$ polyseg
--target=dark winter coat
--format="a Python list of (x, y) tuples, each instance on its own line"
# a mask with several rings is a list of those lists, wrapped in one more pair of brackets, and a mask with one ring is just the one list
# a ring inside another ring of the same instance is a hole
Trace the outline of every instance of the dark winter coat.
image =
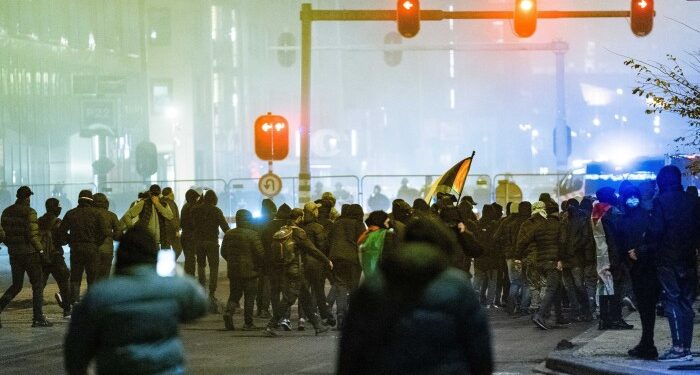
[(110, 229), (102, 216), (96, 207), (95, 207), (85, 199), (80, 199), (77, 207), (68, 211), (64, 216), (61, 226), (61, 232), (71, 246), (75, 244), (93, 244), (97, 246), (101, 245), (110, 233)]
[(582, 267), (596, 263), (596, 248), (589, 216), (585, 211), (574, 207), (567, 208), (567, 215), (561, 220), (560, 233), (560, 253), (559, 257), (566, 268)]
[(341, 216), (332, 226), (329, 236), (329, 258), (334, 262), (343, 262), (355, 264), (359, 266), (357, 241), (361, 235), (366, 229), (361, 217), (359, 219), (352, 216)]
[(109, 211), (109, 202), (105, 199), (99, 198), (99, 195), (94, 198), (94, 204), (102, 218), (103, 222), (106, 226), (107, 230), (104, 240), (99, 247), (99, 252), (105, 254), (112, 254), (114, 250), (114, 241), (118, 241), (125, 228), (115, 213)]
[(414, 243), (403, 247), (393, 256), (381, 263), (375, 277), (367, 278), (351, 296), (349, 311), (343, 325), (338, 360), (338, 374), (459, 374), (482, 375), (491, 374), (493, 369), (493, 357), (487, 318), (480, 305), (466, 274), (459, 270), (449, 267), (449, 259), (445, 253), (430, 245)]
[[(180, 212), (177, 203), (167, 198), (163, 198), (162, 201), (169, 206), (173, 214), (173, 218), (165, 221), (165, 229), (164, 233), (165, 237), (168, 242), (176, 237), (176, 235), (179, 231), (181, 226), (180, 216)], [(161, 242), (164, 246), (167, 244), (163, 244), (162, 239)], [(172, 245), (171, 243), (166, 245)]]
[(695, 199), (682, 192), (681, 185), (667, 187), (653, 201), (651, 230), (653, 235), (653, 240), (657, 243), (656, 258), (658, 265), (665, 266), (695, 267), (696, 261), (696, 250), (698, 241), (700, 218), (700, 211)]
[(198, 203), (197, 200), (200, 196), (193, 190), (188, 190), (186, 193), (186, 201), (181, 210), (180, 215), (180, 224), (182, 231), (181, 237), (185, 240), (193, 238), (194, 234), (194, 222), (192, 219), (192, 212)]
[(43, 251), (43, 247), (40, 240), (38, 229), (38, 223), (37, 214), (35, 210), (31, 208), (28, 201), (21, 200), (17, 200), (16, 203), (8, 207), (3, 211), (0, 219), (1, 225), (5, 232), (5, 244), (8, 248), (8, 252), (11, 256), (24, 254), (28, 254)]
[(49, 258), (57, 255), (61, 256), (64, 254), (63, 245), (67, 245), (66, 244), (61, 235), (60, 229), (61, 219), (56, 216), (48, 212), (38, 219), (38, 225), (39, 231), (50, 231), (53, 248), (53, 254), (48, 254)]
[(494, 239), (493, 236), (499, 225), (499, 221), (495, 219), (483, 218), (477, 223), (475, 234), (476, 239), (483, 249), (483, 254), (475, 259), (474, 265), (477, 269), (485, 271), (494, 269), (499, 267), (500, 262), (504, 256), (502, 251)]
[(502, 236), (502, 243), (504, 247), (504, 256), (508, 259), (518, 259), (517, 244), (518, 236), (522, 224), (529, 218), (529, 214), (517, 213), (508, 217), (511, 219), (503, 223), (501, 233), (496, 236)]
[(201, 203), (194, 207), (192, 211), (192, 215), (191, 219), (193, 223), (194, 235), (194, 239), (197, 241), (218, 241), (219, 235), (219, 228), (224, 233), (228, 231), (230, 227), (221, 209), (216, 206), (217, 202), (214, 198), (207, 198), (213, 195), (205, 195)]
[(556, 267), (556, 263), (559, 259), (559, 242), (560, 221), (557, 216), (551, 215), (545, 218), (537, 214), (532, 217), (534, 225), (526, 227), (521, 231), (518, 243), (518, 248), (521, 252), (532, 244), (534, 244), (535, 257), (536, 266), (540, 268), (552, 268)]
[(73, 311), (69, 329), (65, 340), (64, 351), (66, 370), (68, 374), (85, 374), (91, 359), (96, 358), (98, 374), (154, 374), (177, 373), (184, 371), (184, 347), (178, 335), (178, 325), (206, 315), (208, 304), (203, 290), (190, 277), (160, 277), (153, 266), (144, 265), (124, 270), (94, 285)]
[(603, 216), (600, 220), (601, 220), (606, 237), (606, 243), (608, 247), (608, 252), (611, 270), (611, 272), (615, 272), (614, 270), (622, 266), (622, 263), (626, 261), (627, 257), (627, 254), (623, 252), (620, 246), (620, 233), (619, 222), (622, 215), (618, 208), (613, 206)]
[(225, 233), (221, 248), (221, 256), (227, 261), (228, 269), (228, 277), (246, 279), (255, 278), (259, 276), (262, 269), (264, 253), (259, 234), (254, 229), (253, 224), (245, 214), (240, 212), (236, 212), (236, 228), (231, 229)]
[(637, 255), (638, 261), (653, 263), (655, 260), (655, 255), (656, 248), (650, 229), (652, 221), (651, 212), (644, 209), (641, 205), (635, 208), (626, 207), (624, 213), (619, 222), (619, 244), (621, 253), (627, 255), (630, 250), (634, 249)]

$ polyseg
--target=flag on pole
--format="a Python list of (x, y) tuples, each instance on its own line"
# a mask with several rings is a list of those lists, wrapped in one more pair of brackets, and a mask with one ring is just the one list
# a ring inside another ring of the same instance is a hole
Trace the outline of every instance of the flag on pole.
[(439, 178), (435, 181), (427, 192), (424, 198), (426, 202), (430, 203), (433, 197), (438, 193), (452, 194), (460, 198), (475, 155), (474, 151), (471, 156), (462, 160), (451, 168)]

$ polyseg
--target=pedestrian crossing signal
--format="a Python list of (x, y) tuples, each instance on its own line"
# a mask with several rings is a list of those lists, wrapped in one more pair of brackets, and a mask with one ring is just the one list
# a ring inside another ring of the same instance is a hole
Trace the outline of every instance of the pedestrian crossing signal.
[(634, 34), (635, 35), (641, 37), (648, 35), (652, 31), (653, 25), (653, 20), (655, 15), (654, 4), (654, 0), (631, 0), (630, 26)]
[(537, 20), (537, 7), (536, 0), (515, 0), (515, 8), (513, 18), (513, 25), (515, 34), (522, 38), (526, 38), (532, 36), (536, 30)]
[(419, 0), (397, 0), (397, 10), (396, 19), (399, 33), (406, 38), (412, 38), (420, 31), (420, 5)]

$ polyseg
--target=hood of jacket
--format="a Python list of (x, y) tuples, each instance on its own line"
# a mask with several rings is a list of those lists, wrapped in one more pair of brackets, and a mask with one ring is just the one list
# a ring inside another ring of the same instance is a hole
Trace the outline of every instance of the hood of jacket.
[(196, 202), (200, 195), (194, 189), (190, 189), (186, 191), (185, 195), (185, 199), (187, 203), (191, 203), (191, 204)]
[(437, 247), (427, 243), (413, 242), (404, 245), (383, 260), (380, 267), (386, 280), (389, 284), (410, 290), (424, 286), (434, 279), (441, 273), (448, 268), (450, 263), (448, 255)]
[(207, 190), (203, 198), (203, 203), (211, 205), (216, 206), (218, 202), (218, 197), (216, 193), (212, 190)]
[(252, 214), (249, 210), (241, 209), (236, 212), (235, 218), (236, 222), (236, 227), (239, 228), (248, 228), (248, 229), (252, 228), (252, 221), (253, 219)]
[(285, 203), (284, 202), (279, 208), (275, 216), (275, 219), (288, 220), (290, 216), (291, 212), (291, 207)]
[(93, 202), (94, 206), (100, 208), (105, 209), (109, 209), (109, 203), (108, 199), (105, 195), (101, 193), (98, 193), (93, 196)]

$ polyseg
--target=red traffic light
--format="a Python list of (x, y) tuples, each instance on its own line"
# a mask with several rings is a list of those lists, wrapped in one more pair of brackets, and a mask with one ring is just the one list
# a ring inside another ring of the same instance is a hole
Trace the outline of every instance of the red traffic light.
[(630, 14), (631, 18), (630, 27), (635, 35), (641, 37), (648, 35), (652, 31), (653, 25), (653, 20), (655, 15), (654, 4), (654, 0), (631, 0), (631, 12)]
[(514, 30), (515, 34), (524, 38), (532, 36), (536, 30), (537, 22), (537, 7), (536, 0), (515, 0), (515, 6), (513, 22)]
[(269, 161), (278, 160), (283, 160), (287, 157), (289, 150), (289, 126), (287, 121), (284, 117), (277, 115), (273, 115), (269, 112), (265, 115), (261, 116), (256, 119), (254, 127), (255, 139), (255, 150), (256, 154), (260, 159)]
[(420, 31), (420, 5), (419, 0), (397, 0), (397, 10), (396, 19), (399, 33), (404, 37), (409, 38), (414, 37)]

